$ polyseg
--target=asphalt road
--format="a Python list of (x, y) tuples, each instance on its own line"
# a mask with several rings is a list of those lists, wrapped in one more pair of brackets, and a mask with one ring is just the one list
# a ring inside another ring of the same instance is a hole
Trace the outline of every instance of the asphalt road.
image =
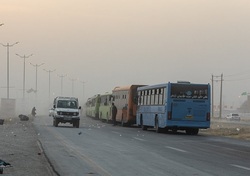
[(209, 136), (200, 134), (196, 136), (189, 136), (184, 133), (172, 134), (157, 134), (154, 130), (143, 131), (139, 128), (114, 126), (86, 117), (82, 118), (80, 124), (80, 128), (74, 128), (68, 124), (59, 124), (59, 127), (52, 127), (52, 117), (44, 116), (35, 119), (34, 123), (39, 133), (39, 138), (46, 154), (58, 175), (64, 176), (69, 175), (79, 176), (88, 175), (102, 175), (125, 176), (131, 175), (146, 176), (167, 176), (189, 176), (223, 175), (234, 176), (250, 175), (250, 142), (220, 137)]

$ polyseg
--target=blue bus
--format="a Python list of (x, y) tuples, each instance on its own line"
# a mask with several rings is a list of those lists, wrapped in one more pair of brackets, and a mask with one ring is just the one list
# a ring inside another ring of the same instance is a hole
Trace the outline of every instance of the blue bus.
[(142, 128), (142, 130), (147, 130), (147, 128), (155, 128), (157, 133), (161, 132), (163, 129), (170, 130), (177, 132), (177, 130), (185, 130), (187, 134), (197, 135), (200, 129), (206, 129), (210, 127), (210, 106), (211, 102), (210, 97), (210, 84), (195, 84), (188, 82), (181, 82), (173, 83), (167, 82), (169, 83), (147, 86), (140, 87), (137, 89), (138, 99), (138, 107), (136, 117), (136, 124)]

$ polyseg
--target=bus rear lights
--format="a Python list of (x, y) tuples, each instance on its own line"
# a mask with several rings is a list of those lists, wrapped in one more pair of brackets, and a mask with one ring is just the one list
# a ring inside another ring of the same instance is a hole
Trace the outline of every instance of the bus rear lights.
[(172, 118), (172, 112), (170, 111), (168, 111), (168, 120), (171, 120)]
[(206, 121), (210, 121), (210, 113), (208, 111), (207, 115), (206, 119), (208, 120)]

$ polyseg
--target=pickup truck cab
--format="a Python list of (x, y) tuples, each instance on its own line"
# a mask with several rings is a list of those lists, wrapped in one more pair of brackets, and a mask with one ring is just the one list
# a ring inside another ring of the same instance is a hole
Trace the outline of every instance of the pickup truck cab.
[(53, 126), (57, 127), (59, 123), (68, 123), (73, 124), (73, 127), (79, 128), (80, 118), (80, 114), (79, 110), (81, 109), (81, 106), (79, 106), (78, 99), (74, 97), (57, 97), (54, 99), (53, 106), (53, 110), (52, 114), (53, 118)]

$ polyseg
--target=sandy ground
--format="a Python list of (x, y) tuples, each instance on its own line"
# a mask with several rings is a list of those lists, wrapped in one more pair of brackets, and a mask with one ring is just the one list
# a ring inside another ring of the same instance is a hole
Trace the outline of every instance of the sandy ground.
[[(213, 120), (212, 119), (210, 128), (205, 130), (200, 130), (200, 133), (205, 134), (213, 135), (218, 136), (223, 136), (228, 137), (235, 138), (243, 140), (247, 140), (250, 141), (250, 126), (248, 125), (239, 124), (235, 123), (231, 123), (225, 120)], [(250, 121), (250, 120), (244, 120), (240, 122), (245, 122), (249, 123)]]
[(13, 167), (4, 168), (3, 175), (24, 176), (53, 176), (55, 175), (52, 170), (48, 162), (40, 144), (38, 141), (38, 135), (34, 127), (32, 122), (32, 118), (28, 121), (22, 121), (18, 118), (8, 118), (10, 119), (5, 119), (4, 124), (0, 126), (0, 158), (6, 162), (10, 163)]
[[(24, 176), (54, 176), (56, 175), (50, 165), (46, 158), (45, 154), (43, 153), (42, 148), (38, 140), (39, 135), (36, 131), (32, 122), (33, 121), (32, 117), (29, 121), (22, 121), (18, 118), (11, 118), (9, 119), (5, 119), (4, 124), (0, 126), (0, 159), (10, 163), (13, 167), (4, 168), (4, 172), (3, 175)], [(223, 136), (241, 139), (242, 140), (250, 140), (250, 126), (232, 124), (221, 121), (216, 120), (211, 122), (211, 129), (201, 130), (200, 131), (201, 134), (210, 135)]]

